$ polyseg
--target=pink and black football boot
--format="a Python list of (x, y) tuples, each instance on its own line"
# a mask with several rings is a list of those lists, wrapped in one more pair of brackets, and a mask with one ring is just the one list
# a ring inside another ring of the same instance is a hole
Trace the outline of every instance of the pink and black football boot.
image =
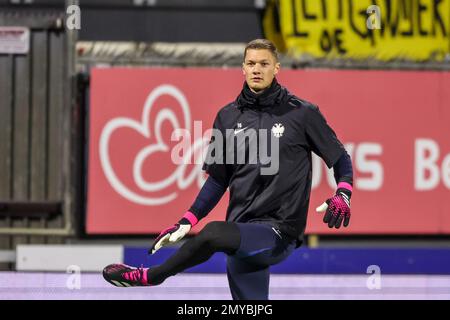
[(144, 267), (137, 268), (133, 267), (123, 264), (112, 264), (107, 266), (103, 270), (103, 275), (104, 279), (113, 285), (119, 287), (151, 286), (148, 282), (147, 275), (148, 268), (142, 268)]

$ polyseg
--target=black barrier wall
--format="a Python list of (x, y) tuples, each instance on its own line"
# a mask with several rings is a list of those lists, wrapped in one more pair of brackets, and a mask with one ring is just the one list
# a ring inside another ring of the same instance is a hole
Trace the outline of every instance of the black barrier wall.
[[(14, 249), (18, 244), (31, 243), (60, 243), (65, 236), (73, 235), (73, 167), (73, 129), (72, 76), (73, 56), (71, 48), (72, 37), (64, 27), (65, 11), (63, 6), (59, 9), (32, 9), (0, 6), (0, 27), (16, 26), (25, 27), (30, 29), (29, 49), (28, 53), (0, 53), (0, 250)], [(7, 265), (0, 262), (0, 267), (7, 269)]]

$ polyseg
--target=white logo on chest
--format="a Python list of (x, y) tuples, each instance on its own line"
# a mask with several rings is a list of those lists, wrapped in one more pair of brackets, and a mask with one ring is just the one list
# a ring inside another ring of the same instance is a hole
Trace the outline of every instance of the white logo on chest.
[(274, 136), (278, 138), (282, 137), (285, 130), (285, 127), (280, 123), (275, 123), (271, 130)]

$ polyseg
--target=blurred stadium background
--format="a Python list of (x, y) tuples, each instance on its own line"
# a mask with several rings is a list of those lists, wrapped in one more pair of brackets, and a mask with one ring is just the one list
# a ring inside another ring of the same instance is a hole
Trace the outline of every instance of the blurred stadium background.
[[(245, 44), (252, 39), (265, 37), (274, 41), (282, 53), (280, 82), (300, 97), (317, 103), (351, 154), (356, 176), (350, 229), (329, 231), (313, 209), (334, 190), (332, 175), (316, 157), (306, 244), (272, 271), (271, 299), (450, 299), (450, 213), (448, 203), (450, 183), (450, 0), (391, 0), (363, 1), (341, 0), (160, 0), (59, 1), (55, 0), (0, 0), (0, 299), (230, 299), (223, 255), (217, 254), (209, 261), (169, 280), (156, 288), (113, 288), (103, 281), (100, 270), (107, 264), (120, 261), (136, 266), (158, 264), (176, 248), (165, 248), (152, 257), (145, 253), (159, 231), (177, 221), (194, 199), (204, 179), (198, 165), (176, 166), (169, 159), (175, 143), (169, 140), (173, 127), (190, 128), (196, 142), (210, 126), (218, 109), (236, 97), (244, 81), (240, 70)], [(192, 231), (196, 232), (208, 221), (225, 218), (226, 196), (205, 221)], [(167, 147), (155, 155), (147, 150), (158, 143)], [(196, 136), (194, 121), (202, 121), (202, 132)]]

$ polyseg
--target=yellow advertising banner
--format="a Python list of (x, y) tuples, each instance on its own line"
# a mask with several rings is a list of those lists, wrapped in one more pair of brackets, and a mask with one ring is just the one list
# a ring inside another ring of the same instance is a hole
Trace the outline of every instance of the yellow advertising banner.
[(385, 61), (393, 59), (404, 59), (417, 61), (432, 60), (442, 60), (450, 51), (450, 0), (279, 0), (269, 2), (263, 23), (268, 38), (274, 38), (281, 48), (294, 56), (308, 55), (318, 58), (342, 58), (361, 59), (372, 58)]

